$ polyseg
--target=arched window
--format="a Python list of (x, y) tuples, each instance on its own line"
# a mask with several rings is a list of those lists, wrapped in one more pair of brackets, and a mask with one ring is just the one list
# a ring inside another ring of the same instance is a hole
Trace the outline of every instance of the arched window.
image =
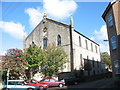
[(93, 44), (91, 42), (91, 51), (93, 51)]
[(87, 51), (88, 49), (88, 45), (87, 40), (85, 40), (86, 46)]
[(81, 37), (79, 35), (79, 45), (81, 48)]
[(45, 38), (43, 40), (43, 48), (46, 48), (47, 46), (47, 40), (49, 39)]
[(117, 37), (113, 36), (111, 38), (112, 49), (116, 49), (117, 47), (116, 42), (116, 38)]
[(60, 46), (61, 46), (61, 36), (59, 34), (57, 37), (57, 45)]

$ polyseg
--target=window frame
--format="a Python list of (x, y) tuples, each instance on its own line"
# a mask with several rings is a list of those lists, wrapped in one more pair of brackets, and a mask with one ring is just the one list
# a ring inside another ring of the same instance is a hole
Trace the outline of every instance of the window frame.
[(79, 35), (79, 44), (80, 48), (82, 45), (81, 41), (81, 37)]
[(88, 51), (88, 42), (89, 41), (85, 40), (86, 48)]
[(93, 44), (91, 42), (91, 51), (93, 51)]
[(46, 48), (48, 43), (48, 39), (46, 38), (44, 38), (43, 41), (43, 48)]
[(95, 46), (96, 53), (98, 53), (98, 49), (96, 45)]
[(57, 37), (57, 45), (60, 46), (61, 46), (61, 36), (59, 34)]
[(117, 49), (117, 37), (116, 36), (113, 36), (109, 39), (111, 39), (111, 44), (112, 50), (113, 50)]
[(108, 18), (108, 21), (109, 27), (113, 26), (113, 15), (111, 14), (109, 14), (107, 20)]

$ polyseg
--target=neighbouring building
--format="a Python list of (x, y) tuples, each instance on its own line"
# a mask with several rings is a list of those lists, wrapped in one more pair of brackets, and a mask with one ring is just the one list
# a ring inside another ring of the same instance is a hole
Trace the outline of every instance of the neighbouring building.
[(108, 35), (110, 50), (110, 54), (112, 62), (112, 66), (113, 72), (114, 81), (119, 81), (120, 83), (120, 2), (119, 0), (115, 0), (111, 2), (110, 2), (103, 14), (102, 16), (105, 22), (106, 22)]
[[(63, 71), (62, 69), (61, 72), (73, 72), (75, 70), (84, 70), (84, 74), (87, 76), (88, 75), (93, 75), (100, 74), (105, 71), (104, 66), (105, 65), (101, 64), (100, 53), (100, 48), (99, 44), (98, 44), (92, 40), (88, 38), (74, 29), (74, 26), (73, 19), (71, 16), (70, 23), (71, 24), (66, 24), (52, 19), (48, 18), (46, 14), (44, 14), (42, 21), (38, 24), (32, 32), (25, 38), (24, 43), (24, 48), (28, 48), (30, 44), (34, 43), (38, 46), (41, 46), (43, 48), (47, 47), (48, 45), (52, 45), (53, 43), (57, 45), (58, 46), (62, 46), (67, 54), (68, 56), (69, 61), (70, 62), (66, 63), (66, 67)], [(84, 67), (86, 63), (89, 63), (91, 68), (90, 72), (88, 73), (89, 72), (85, 70)]]

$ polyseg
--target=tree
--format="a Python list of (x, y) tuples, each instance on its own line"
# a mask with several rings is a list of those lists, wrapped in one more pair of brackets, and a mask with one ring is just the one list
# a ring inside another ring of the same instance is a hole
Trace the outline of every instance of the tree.
[(39, 68), (44, 60), (45, 60), (45, 55), (41, 48), (36, 46), (37, 45), (33, 44), (31, 45), (30, 46), (30, 47), (25, 49), (24, 51), (24, 55), (27, 62), (26, 65), (28, 69), (28, 76), (29, 74), (28, 78), (32, 78), (39, 70)]
[(111, 65), (111, 60), (109, 54), (106, 52), (102, 52), (101, 55), (101, 61), (107, 65)]
[(26, 64), (25, 66), (26, 62), (24, 59), (23, 53), (22, 50), (18, 49), (11, 49), (7, 50), (7, 51), (6, 55), (2, 58), (3, 63), (2, 61), (2, 67), (4, 71), (2, 72), (4, 72), (6, 68), (8, 72), (9, 69), (9, 79), (19, 79), (21, 77), (25, 77), (25, 68)]
[(54, 75), (58, 74), (58, 72), (61, 68), (61, 70), (66, 67), (64, 65), (67, 61), (67, 57), (66, 53), (62, 47), (58, 47), (54, 45), (52, 46), (48, 46), (45, 50), (46, 58), (42, 64), (41, 68), (41, 72), (43, 73), (45, 77), (52, 77)]

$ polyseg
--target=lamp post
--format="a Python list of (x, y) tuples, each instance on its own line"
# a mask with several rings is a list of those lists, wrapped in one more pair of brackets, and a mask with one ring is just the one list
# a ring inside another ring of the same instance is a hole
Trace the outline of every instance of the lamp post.
[(107, 41), (110, 41), (106, 39), (102, 41), (109, 42)]
[[(7, 71), (7, 85), (8, 85), (9, 73), (9, 68)], [(7, 86), (6, 85), (6, 87), (7, 87)]]

